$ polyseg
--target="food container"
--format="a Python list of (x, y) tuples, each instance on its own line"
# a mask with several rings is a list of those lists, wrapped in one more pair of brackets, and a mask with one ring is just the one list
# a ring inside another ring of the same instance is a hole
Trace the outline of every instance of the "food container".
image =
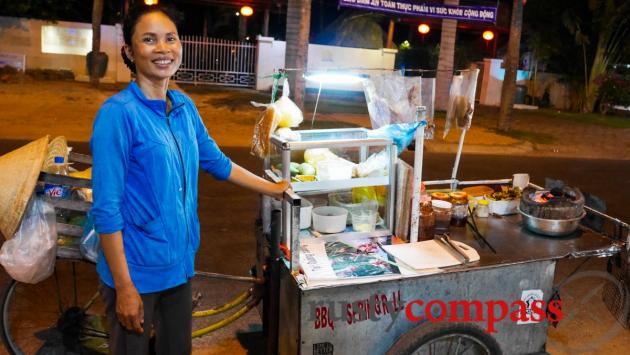
[(348, 211), (344, 208), (333, 206), (323, 206), (321, 207), (313, 208), (312, 213), (312, 222), (314, 230), (323, 233), (338, 233), (344, 231), (346, 227), (346, 222), (348, 215)]
[(489, 210), (490, 214), (507, 215), (516, 214), (519, 206), (520, 199), (510, 200), (496, 200), (488, 199), (489, 203)]
[(305, 229), (310, 227), (311, 225), (311, 219), (313, 207), (313, 205), (309, 200), (302, 198), (301, 202), (300, 215), (300, 229)]
[(579, 223), (586, 214), (584, 211), (578, 218), (564, 219), (545, 219), (534, 217), (519, 210), (522, 216), (524, 226), (532, 232), (549, 236), (563, 236), (571, 234), (579, 227)]
[(360, 204), (358, 208), (353, 209), (351, 213), (351, 217), (353, 229), (358, 232), (370, 232), (374, 231), (378, 217), (378, 205), (376, 201), (369, 201), (369, 200)]
[(441, 200), (432, 200), (432, 205), (433, 211), (435, 218), (435, 233), (448, 233), (452, 215), (452, 205), (450, 202)]

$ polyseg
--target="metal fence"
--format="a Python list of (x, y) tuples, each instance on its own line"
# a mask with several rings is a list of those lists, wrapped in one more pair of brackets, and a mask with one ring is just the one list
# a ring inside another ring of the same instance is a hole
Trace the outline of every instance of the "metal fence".
[(183, 55), (182, 65), (174, 77), (175, 82), (229, 86), (248, 87), (254, 87), (256, 76), (255, 68), (256, 62), (256, 45), (245, 42), (234, 41), (196, 36), (181, 36)]

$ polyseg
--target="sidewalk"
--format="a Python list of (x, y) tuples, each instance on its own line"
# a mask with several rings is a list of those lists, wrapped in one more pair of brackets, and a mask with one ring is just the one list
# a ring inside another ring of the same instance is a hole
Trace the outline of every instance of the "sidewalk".
[[(621, 123), (622, 128), (552, 117), (554, 113), (549, 111), (514, 111), (512, 129), (508, 135), (500, 134), (495, 130), (498, 114), (498, 108), (477, 107), (472, 126), (465, 136), (464, 153), (524, 156), (564, 157), (630, 160), (630, 124), (625, 125), (624, 118), (615, 117), (609, 118)], [(45, 82), (28, 82), (20, 84), (0, 84), (0, 139), (36, 139), (46, 134), (66, 136), (69, 141), (87, 142), (90, 138), (93, 119), (101, 103), (126, 85), (108, 86), (103, 85), (97, 90), (82, 82)], [(251, 106), (249, 101), (267, 102), (268, 94), (245, 89), (189, 88), (188, 93), (195, 102), (211, 134), (219, 145), (230, 147), (249, 147), (254, 126), (260, 115), (260, 110)], [(460, 133), (458, 129), (452, 128), (446, 139), (442, 139), (444, 118), (437, 118), (436, 138), (425, 142), (426, 152), (456, 152)], [(346, 113), (322, 113), (317, 113), (316, 126), (325, 120), (328, 127), (347, 124), (370, 127), (368, 114)], [(303, 127), (307, 127), (312, 114), (307, 110)]]

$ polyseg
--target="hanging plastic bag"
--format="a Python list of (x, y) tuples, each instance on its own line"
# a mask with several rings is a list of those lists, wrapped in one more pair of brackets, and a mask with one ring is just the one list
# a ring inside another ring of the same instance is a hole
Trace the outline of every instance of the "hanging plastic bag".
[(282, 96), (275, 103), (277, 111), (278, 119), (278, 127), (284, 128), (285, 127), (296, 127), (303, 122), (303, 116), (302, 112), (296, 104), (289, 98), (289, 94), (290, 90), (288, 79), (285, 78), (282, 91)]
[(256, 125), (254, 130), (254, 134), (252, 139), (251, 154), (260, 158), (264, 159), (269, 152), (269, 140), (272, 133), (274, 132), (278, 125), (278, 117), (276, 114), (276, 107), (274, 103), (267, 106), (267, 107), (262, 116)]
[(460, 74), (453, 77), (450, 89), (445, 126), (443, 137), (446, 137), (454, 120), (458, 128), (463, 129), (469, 129), (471, 126), (474, 109), (477, 81), (479, 69), (474, 69), (465, 71)]
[(56, 220), (54, 207), (39, 197), (33, 197), (30, 201), (20, 226), (11, 240), (6, 240), (0, 249), (0, 263), (11, 277), (17, 281), (24, 283), (35, 284), (47, 278), (53, 273), (55, 262), (57, 241)]
[(98, 257), (100, 249), (99, 237), (94, 228), (94, 224), (92, 216), (88, 213), (82, 236), (80, 242), (80, 251), (82, 256), (88, 260), (95, 263), (97, 262)]

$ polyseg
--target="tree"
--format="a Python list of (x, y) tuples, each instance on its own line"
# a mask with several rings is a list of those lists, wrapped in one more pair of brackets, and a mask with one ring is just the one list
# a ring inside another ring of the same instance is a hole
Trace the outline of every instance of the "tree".
[(597, 103), (600, 98), (599, 90), (600, 78), (609, 73), (612, 65), (621, 61), (628, 46), (628, 33), (630, 29), (630, 2), (622, 0), (556, 0), (552, 1), (540, 0), (530, 0), (527, 4), (525, 15), (526, 30), (528, 38), (539, 37), (548, 50), (546, 61), (548, 71), (563, 75), (564, 82), (568, 84), (572, 97), (571, 105), (573, 109), (589, 112), (597, 109)]
[(103, 9), (103, 0), (94, 0), (93, 4), (92, 21), (92, 27), (93, 31), (92, 40), (92, 56), (90, 72), (90, 82), (94, 87), (98, 86), (99, 82), (99, 60), (98, 60), (100, 53), (101, 31), (101, 24)]
[(594, 13), (594, 20), (599, 29), (598, 33), (595, 53), (585, 90), (585, 98), (583, 108), (583, 112), (593, 112), (598, 95), (598, 91), (600, 83), (598, 80), (600, 76), (607, 73), (610, 64), (614, 64), (621, 58), (622, 52), (622, 46), (630, 28), (628, 20), (630, 4), (626, 1), (619, 5), (613, 0), (602, 0), (598, 1), (589, 1), (589, 6)]
[(522, 0), (514, 0), (513, 5), (508, 45), (508, 50), (505, 61), (505, 74), (502, 87), (498, 129), (502, 131), (509, 131), (511, 122), (511, 114), (516, 88), (516, 80), (517, 68), (519, 61), (519, 55), (521, 35), (523, 11), (523, 5)]
[(289, 0), (287, 11), (286, 40), (286, 45), (285, 64), (286, 68), (293, 68), (298, 70), (289, 73), (290, 86), (293, 91), (293, 100), (302, 110), (304, 105), (305, 82), (302, 76), (303, 72), (302, 69), (306, 71), (308, 52), (311, 11), (311, 0)]
[(79, 2), (78, 0), (22, 0), (18, 1), (14, 0), (0, 0), (0, 15), (12, 17), (18, 17), (35, 18), (50, 21), (55, 21), (64, 15), (71, 13), (75, 13)]
[[(457, 24), (457, 20), (444, 19), (442, 22), (442, 27), (438, 65), (438, 69), (436, 77), (436, 100), (435, 104), (437, 109), (445, 111), (448, 103), (449, 90), (450, 84), (452, 80), (454, 59)], [(459, 0), (445, 0), (444, 5), (459, 5)]]

